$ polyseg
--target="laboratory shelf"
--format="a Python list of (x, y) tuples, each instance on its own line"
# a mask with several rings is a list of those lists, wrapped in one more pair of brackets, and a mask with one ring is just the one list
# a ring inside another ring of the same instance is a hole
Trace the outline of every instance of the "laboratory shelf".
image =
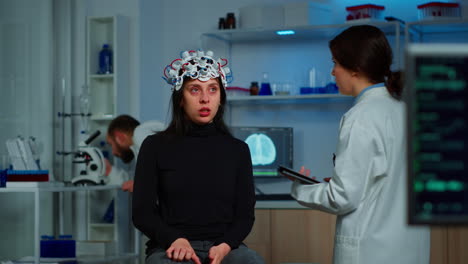
[(227, 103), (231, 105), (256, 104), (287, 104), (310, 103), (326, 102), (335, 101), (348, 101), (353, 99), (353, 97), (340, 94), (310, 94), (306, 95), (285, 95), (277, 96), (279, 95), (259, 96), (234, 96), (227, 99)]
[[(368, 24), (378, 27), (388, 35), (399, 35), (403, 33), (403, 28), (399, 22), (395, 21), (388, 22), (382, 21), (368, 21), (366, 22), (359, 22), (339, 24), (312, 25), (266, 29), (243, 29), (223, 30), (219, 30), (211, 32), (203, 33), (202, 36), (209, 37), (232, 43), (236, 43), (257, 41), (292, 40), (305, 40), (330, 39), (335, 36), (343, 30), (353, 25)], [(275, 33), (282, 30), (293, 30), (296, 34), (288, 35), (279, 35)]]
[(468, 32), (468, 19), (454, 18), (452, 19), (448, 18), (440, 19), (424, 20), (413, 22), (407, 22), (407, 28), (411, 29), (413, 33), (428, 34), (441, 33), (448, 34)]
[(90, 78), (95, 79), (112, 79), (114, 78), (114, 74), (93, 74), (89, 76)]
[(66, 192), (85, 191), (89, 191), (110, 190), (118, 189), (121, 187), (118, 185), (108, 185), (86, 186), (49, 186), (45, 185), (47, 186), (27, 187), (12, 187), (0, 188), (0, 192)]

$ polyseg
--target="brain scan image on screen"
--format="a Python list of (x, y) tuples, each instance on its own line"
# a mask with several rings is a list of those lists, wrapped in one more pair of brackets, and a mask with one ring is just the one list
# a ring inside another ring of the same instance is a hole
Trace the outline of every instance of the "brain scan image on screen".
[(268, 165), (273, 163), (276, 159), (277, 154), (276, 153), (276, 148), (274, 143), (272, 139), (266, 134), (254, 133), (247, 137), (245, 141), (248, 145), (251, 153), (252, 161), (252, 165)]
[(279, 165), (288, 167), (292, 167), (293, 163), (293, 129), (290, 127), (232, 127), (231, 129), (233, 136), (245, 142), (248, 146), (250, 151), (252, 163), (253, 175), (256, 177), (282, 177), (278, 175), (277, 169)]

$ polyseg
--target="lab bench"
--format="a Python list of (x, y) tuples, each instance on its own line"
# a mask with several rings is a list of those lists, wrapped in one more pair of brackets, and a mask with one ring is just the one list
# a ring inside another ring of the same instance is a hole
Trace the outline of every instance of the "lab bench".
[[(82, 186), (65, 186), (61, 183), (47, 182), (40, 182), (35, 186), (24, 185), (27, 187), (12, 187), (0, 188), (0, 194), (15, 193), (33, 193), (34, 209), (34, 241), (32, 242), (34, 245), (34, 249), (31, 256), (23, 258), (33, 263), (40, 264), (40, 250), (41, 218), (42, 206), (40, 202), (42, 196), (48, 193), (58, 193), (59, 197), (64, 193), (87, 194), (99, 191), (109, 191), (115, 194), (120, 191), (120, 185), (114, 185)], [(134, 249), (129, 249), (126, 253), (118, 252), (114, 255), (109, 256), (89, 256), (77, 257), (76, 260), (79, 263), (102, 263), (126, 261), (132, 261), (137, 259), (139, 250), (139, 243), (135, 241)], [(117, 218), (115, 218), (114, 223), (112, 240), (116, 243), (119, 241), (119, 235), (117, 227), (118, 223)], [(114, 201), (117, 205), (117, 195), (114, 195)], [(118, 215), (116, 213), (117, 207), (114, 207), (114, 215)], [(91, 202), (87, 201), (85, 205), (89, 206)], [(87, 212), (79, 212), (82, 214), (87, 214)], [(64, 223), (59, 220), (60, 225)], [(64, 228), (60, 227), (61, 231)], [(61, 219), (61, 213), (59, 213)]]

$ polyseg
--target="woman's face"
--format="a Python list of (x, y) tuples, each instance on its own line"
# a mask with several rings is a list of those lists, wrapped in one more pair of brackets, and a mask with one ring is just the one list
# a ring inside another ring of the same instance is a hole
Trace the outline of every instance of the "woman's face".
[(200, 125), (212, 122), (217, 113), (221, 99), (221, 93), (220, 89), (222, 89), (217, 79), (211, 79), (204, 82), (197, 79), (192, 79), (185, 81), (183, 88), (183, 98), (181, 104), (181, 106), (184, 110), (187, 117), (195, 123)]
[(340, 93), (346, 95), (354, 95), (353, 93), (352, 82), (352, 71), (349, 70), (343, 67), (339, 62), (334, 59), (333, 58), (334, 67), (333, 65), (332, 73), (331, 73), (335, 78)]

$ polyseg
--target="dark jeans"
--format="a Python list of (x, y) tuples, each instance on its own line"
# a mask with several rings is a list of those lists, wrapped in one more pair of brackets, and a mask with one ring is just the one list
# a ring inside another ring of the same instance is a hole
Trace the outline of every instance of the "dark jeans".
[[(265, 263), (262, 257), (260, 256), (254, 251), (248, 248), (242, 243), (237, 249), (231, 250), (231, 252), (226, 255), (222, 261), (223, 264), (263, 264)], [(213, 242), (209, 241), (189, 241), (196, 254), (200, 260), (204, 264), (208, 264), (210, 260), (209, 261), (208, 255), (209, 249), (213, 246)], [(146, 260), (146, 264), (183, 264), (194, 263), (191, 261), (187, 261), (181, 262), (173, 261), (167, 257), (165, 250), (161, 248), (152, 253)]]

